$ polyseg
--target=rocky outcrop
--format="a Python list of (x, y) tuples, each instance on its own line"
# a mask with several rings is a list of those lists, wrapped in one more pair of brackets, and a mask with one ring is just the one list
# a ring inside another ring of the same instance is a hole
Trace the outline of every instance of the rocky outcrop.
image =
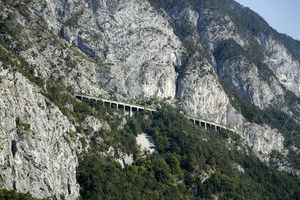
[(133, 154), (128, 154), (124, 153), (119, 150), (115, 150), (111, 145), (106, 152), (102, 152), (102, 156), (105, 157), (112, 157), (116, 158), (114, 160), (119, 163), (122, 168), (123, 168), (127, 165), (131, 165), (134, 161), (134, 159)]
[(96, 118), (93, 116), (87, 116), (82, 123), (82, 128), (91, 132), (92, 133), (98, 131), (100, 131), (102, 127), (102, 125), (101, 121)]
[(136, 138), (137, 145), (139, 145), (140, 149), (141, 150), (144, 157), (146, 157), (147, 153), (151, 153), (150, 154), (155, 152), (156, 151), (155, 146), (155, 145), (154, 141), (152, 137), (145, 133), (140, 133), (142, 134), (138, 134)]
[(206, 9), (202, 9), (198, 10), (199, 16), (199, 18), (194, 19), (197, 23), (198, 31), (199, 29), (198, 34), (202, 36), (202, 40), (204, 38), (208, 40), (206, 41), (209, 45), (210, 48), (213, 52), (213, 50), (219, 41), (231, 39), (233, 40), (243, 47), (248, 45), (248, 41), (243, 37), (239, 35), (238, 31), (234, 23), (231, 19), (227, 14), (222, 12), (218, 12), (217, 13), (215, 9), (210, 9), (204, 8)]
[[(262, 69), (246, 59), (245, 55), (237, 56), (230, 56), (233, 58), (220, 60), (212, 55), (220, 42), (228, 40), (232, 40), (243, 49), (247, 52), (247, 48), (252, 48), (248, 45), (253, 42), (250, 36), (243, 37), (230, 17), (225, 13), (221, 12), (217, 12), (213, 9), (199, 8), (201, 9), (196, 10), (199, 14), (199, 18), (191, 17), (196, 14), (192, 14), (185, 23), (197, 24), (198, 32), (197, 32), (209, 47), (214, 69), (218, 76), (220, 78), (245, 97), (261, 109), (265, 109), (274, 104), (282, 105), (284, 102), (284, 90), (281, 86), (277, 79), (279, 77), (275, 77), (269, 74), (267, 78)], [(292, 59), (288, 55), (286, 49), (283, 54), (285, 55), (285, 63), (289, 63), (289, 67), (281, 66), (282, 71), (277, 73), (279, 76), (283, 76), (283, 70), (290, 74), (291, 81), (295, 90), (296, 85), (300, 84), (293, 80), (300, 74), (297, 72), (297, 64), (295, 61), (292, 65)], [(282, 52), (275, 46), (269, 45), (261, 45), (267, 49), (271, 49), (270, 46), (277, 48), (277, 52)], [(270, 53), (266, 57), (268, 61), (278, 62), (273, 59)], [(273, 63), (271, 68), (276, 71)], [(237, 55), (241, 52), (234, 52)], [(188, 14), (192, 12), (187, 12)]]
[(234, 59), (230, 60), (218, 61), (216, 66), (219, 77), (234, 88), (241, 94), (246, 97), (258, 107), (263, 110), (275, 104), (284, 104), (284, 97), (285, 93), (281, 86), (276, 77), (271, 76), (264, 79), (262, 77), (262, 73), (255, 64), (249, 62), (245, 59), (241, 58), (243, 59), (237, 60)]
[[(138, 97), (156, 97), (161, 99), (175, 96), (176, 86), (175, 87), (176, 73), (173, 66), (180, 64), (181, 50), (180, 42), (174, 33), (167, 20), (156, 12), (147, 1), (135, 0), (128, 1), (85, 1), (87, 2), (78, 1), (54, 3), (48, 2), (43, 8), (39, 4), (34, 7), (34, 12), (48, 23), (48, 26), (52, 28), (72, 45), (76, 46), (98, 64), (89, 68), (96, 73), (97, 79), (95, 83), (104, 87), (108, 90), (112, 90), (125, 97), (137, 98)], [(87, 90), (83, 87), (82, 91)]]
[(267, 56), (265, 61), (269, 64), (268, 65), (273, 71), (280, 82), (281, 83), (287, 88), (293, 92), (299, 97), (300, 95), (300, 65), (299, 60), (296, 60), (288, 51), (284, 46), (269, 36), (269, 37), (262, 35), (260, 36), (262, 37), (258, 37), (258, 40), (265, 51)]
[(183, 102), (183, 106), (189, 115), (194, 116), (201, 116), (202, 119), (212, 120), (217, 123), (222, 124), (228, 125), (230, 123), (227, 119), (227, 115), (228, 107), (231, 107), (228, 98), (221, 85), (217, 82), (217, 77), (214, 73), (212, 66), (205, 62), (201, 62), (196, 59), (191, 58), (197, 62), (192, 62), (188, 63), (186, 68), (184, 72), (182, 72), (180, 77), (178, 80), (178, 86), (177, 97)]
[[(80, 151), (80, 143), (73, 142), (68, 135), (68, 131), (75, 131), (74, 127), (56, 106), (39, 93), (39, 89), (31, 83), (19, 73), (7, 69), (3, 69), (0, 64), (0, 158), (0, 187), (25, 193), (29, 192), (38, 198), (42, 198), (54, 196), (58, 199), (76, 199), (79, 195), (79, 186), (76, 181), (76, 168), (78, 164), (76, 150)], [(68, 139), (69, 143), (64, 139)]]

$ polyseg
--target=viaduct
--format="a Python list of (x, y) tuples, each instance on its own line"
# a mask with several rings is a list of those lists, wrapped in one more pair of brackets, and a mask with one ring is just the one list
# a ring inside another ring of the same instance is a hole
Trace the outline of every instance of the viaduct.
[[(91, 100), (97, 102), (102, 102), (104, 106), (105, 105), (111, 107), (109, 108), (114, 108), (121, 109), (125, 112), (129, 112), (130, 117), (131, 116), (135, 113), (146, 110), (152, 113), (157, 111), (154, 109), (141, 106), (122, 102), (104, 99), (100, 98), (92, 97), (87, 95), (79, 94), (75, 94), (75, 98), (79, 99), (80, 100)], [(195, 124), (202, 127), (206, 130), (209, 128), (218, 131), (222, 130), (222, 129), (234, 132), (238, 132), (234, 130), (225, 126), (212, 122), (207, 121), (202, 119), (186, 116), (186, 118), (187, 118)]]

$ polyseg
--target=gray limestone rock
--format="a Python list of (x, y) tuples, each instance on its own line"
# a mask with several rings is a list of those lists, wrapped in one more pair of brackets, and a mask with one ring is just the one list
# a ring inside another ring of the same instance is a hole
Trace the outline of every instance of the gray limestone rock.
[[(76, 199), (79, 195), (79, 186), (76, 180), (76, 169), (78, 162), (76, 152), (78, 144), (72, 142), (67, 133), (70, 131), (75, 131), (74, 127), (55, 105), (39, 93), (39, 89), (31, 83), (19, 73), (4, 69), (0, 66), (0, 144), (0, 187), (25, 193), (29, 192), (39, 198), (54, 196), (59, 200), (63, 196), (67, 199)], [(66, 142), (64, 138), (69, 138), (70, 143)]]
[(299, 97), (300, 95), (300, 61), (294, 58), (283, 45), (278, 42), (271, 37), (266, 37), (268, 36), (261, 35), (261, 37), (258, 37), (258, 40), (265, 51), (267, 56), (266, 61), (270, 67), (273, 71), (280, 82), (281, 83), (287, 88), (293, 92)]
[(102, 125), (101, 121), (97, 119), (93, 116), (87, 116), (82, 123), (82, 127), (87, 130), (91, 130), (93, 132), (100, 131), (102, 127)]

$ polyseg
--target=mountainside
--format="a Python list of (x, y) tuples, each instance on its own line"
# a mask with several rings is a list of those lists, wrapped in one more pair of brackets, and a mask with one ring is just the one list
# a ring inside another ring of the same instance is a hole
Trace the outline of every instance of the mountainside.
[[(1, 0), (0, 5), (0, 143), (0, 187), (30, 194), (38, 198), (77, 199), (81, 195), (85, 199), (92, 199), (105, 194), (106, 198), (133, 199), (172, 197), (198, 199), (205, 195), (218, 198), (259, 199), (264, 192), (269, 195), (266, 199), (296, 198), (299, 193), (299, 164), (300, 132), (300, 42), (275, 31), (257, 14), (232, 0), (73, 0), (43, 1), (13, 0)], [(74, 93), (148, 106), (157, 107), (159, 113), (152, 116), (147, 113), (131, 118), (120, 111), (108, 108), (99, 103), (74, 99)], [(182, 114), (216, 123), (234, 129), (236, 133), (220, 132), (206, 132), (184, 119)], [(143, 132), (150, 134), (156, 144), (157, 152), (143, 158), (134, 137)], [(267, 174), (263, 174), (265, 186), (255, 174), (260, 170), (271, 171)], [(288, 192), (284, 186), (284, 181), (294, 184)], [(247, 192), (242, 183), (252, 184), (251, 192)], [(136, 196), (126, 193), (124, 188), (130, 188)], [(123, 197), (116, 194), (117, 189), (124, 192)], [(116, 178), (109, 182), (106, 173)], [(259, 189), (256, 197), (250, 195)], [(170, 111), (175, 107), (181, 112)], [(213, 149), (215, 145), (225, 146)], [(133, 188), (141, 182), (140, 188)], [(122, 169), (115, 161), (121, 162)], [(94, 172), (89, 171), (94, 164)], [(125, 165), (131, 163), (133, 168)]]

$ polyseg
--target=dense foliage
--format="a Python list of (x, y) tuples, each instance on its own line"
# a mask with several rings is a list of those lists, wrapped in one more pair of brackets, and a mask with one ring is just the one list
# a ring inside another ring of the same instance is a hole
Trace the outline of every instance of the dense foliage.
[(14, 191), (9, 191), (4, 189), (0, 189), (0, 200), (13, 200), (11, 199), (16, 200), (36, 200), (36, 198), (34, 198), (29, 194), (18, 193)]
[[(177, 111), (169, 107), (165, 107), (158, 113), (151, 115), (140, 115), (135, 118), (130, 118), (124, 129), (128, 136), (134, 136), (142, 131), (151, 135), (155, 140), (157, 152), (144, 158), (140, 156), (140, 152), (134, 150), (135, 163), (122, 169), (112, 158), (104, 158), (99, 152), (99, 144), (93, 143), (90, 152), (82, 156), (78, 170), (78, 180), (81, 186), (81, 194), (83, 199), (211, 199), (215, 195), (228, 199), (296, 199), (299, 195), (299, 179), (288, 174), (279, 172), (271, 167), (261, 162), (253, 154), (246, 154), (244, 149), (239, 151), (233, 146), (239, 145), (240, 139), (235, 133), (206, 131), (190, 122)], [(236, 165), (243, 167), (244, 172), (238, 172)], [(230, 144), (224, 145), (230, 137), (234, 145)], [(203, 182), (203, 174), (207, 174), (209, 178)]]

